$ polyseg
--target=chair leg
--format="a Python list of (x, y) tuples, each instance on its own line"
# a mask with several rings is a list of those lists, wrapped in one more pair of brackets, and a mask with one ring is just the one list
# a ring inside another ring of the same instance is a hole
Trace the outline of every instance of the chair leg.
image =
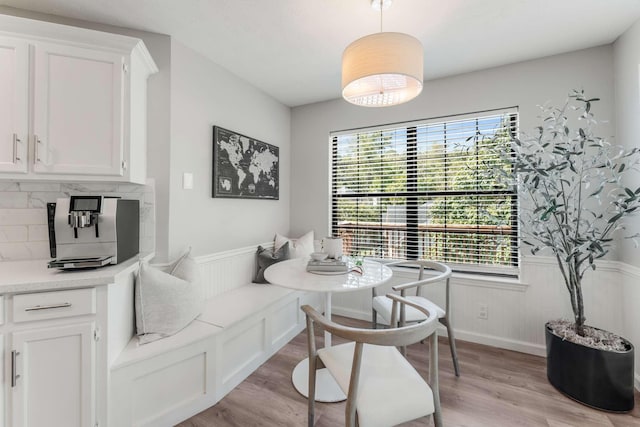
[(448, 335), (448, 339), (451, 353), (454, 366), (454, 369), (456, 377), (460, 377), (459, 367), (456, 348), (455, 341), (454, 333), (449, 321), (448, 322), (448, 317), (445, 316), (445, 318), (439, 320), (446, 326)]
[(437, 427), (443, 427), (442, 418), (441, 414), (438, 410), (438, 412), (434, 412), (433, 417), (434, 421), (434, 425)]
[(376, 310), (372, 308), (372, 329), (377, 329), (377, 314)]
[(316, 364), (317, 360), (316, 357), (310, 356), (309, 359), (309, 381), (308, 390), (309, 394), (308, 399), (308, 427), (314, 427), (315, 409), (315, 396), (316, 374)]
[(434, 411), (433, 415), (435, 427), (443, 427), (443, 425), (439, 389), (439, 383), (438, 340), (438, 335), (436, 330), (429, 338), (429, 384), (432, 389), (434, 402)]

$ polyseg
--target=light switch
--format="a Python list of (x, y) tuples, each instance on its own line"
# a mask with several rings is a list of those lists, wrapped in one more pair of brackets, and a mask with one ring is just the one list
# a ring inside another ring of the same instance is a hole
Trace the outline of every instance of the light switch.
[(189, 190), (187, 189), (193, 189), (193, 174), (191, 173), (184, 173), (183, 176), (183, 189)]

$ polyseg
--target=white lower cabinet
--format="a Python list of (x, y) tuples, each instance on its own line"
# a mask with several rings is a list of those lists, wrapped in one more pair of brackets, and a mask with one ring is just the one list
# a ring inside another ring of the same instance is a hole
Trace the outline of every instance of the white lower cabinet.
[(97, 383), (99, 340), (100, 320), (96, 317), (98, 289), (85, 288), (26, 293), (10, 294), (0, 297), (0, 347), (2, 351), (2, 386), (0, 390), (0, 427), (93, 427), (98, 425)]
[[(102, 269), (64, 272), (47, 269), (45, 261), (0, 263), (0, 427), (124, 427), (130, 425), (110, 421), (109, 416), (112, 405), (109, 394), (111, 379), (110, 367), (128, 344), (135, 332), (134, 301), (134, 283), (138, 265), (134, 260)], [(17, 276), (15, 281), (6, 276)]]
[(13, 427), (86, 427), (95, 425), (95, 347), (93, 322), (85, 322), (76, 324), (23, 330), (11, 334), (10, 376), (7, 380), (11, 390), (11, 418)]

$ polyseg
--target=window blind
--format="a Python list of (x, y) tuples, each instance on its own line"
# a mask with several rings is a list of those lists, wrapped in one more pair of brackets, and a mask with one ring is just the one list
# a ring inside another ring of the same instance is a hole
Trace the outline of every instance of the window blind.
[(510, 160), (496, 152), (497, 144), (508, 146), (509, 137), (517, 132), (518, 113), (513, 109), (475, 116), (408, 123), (332, 134), (332, 168), (331, 215), (332, 233), (344, 239), (345, 252), (352, 255), (399, 259), (426, 259), (444, 261), (459, 270), (516, 274), (518, 265), (517, 234), (517, 191), (500, 183), (489, 172), (493, 166), (511, 168)]

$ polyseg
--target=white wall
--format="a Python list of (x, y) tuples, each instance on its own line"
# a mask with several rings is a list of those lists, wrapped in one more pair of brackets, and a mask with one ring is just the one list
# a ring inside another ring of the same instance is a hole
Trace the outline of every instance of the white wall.
[[(602, 136), (613, 136), (614, 118), (613, 46), (604, 46), (427, 82), (420, 98), (400, 106), (381, 109), (370, 109), (352, 106), (341, 100), (337, 100), (294, 108), (292, 114), (292, 174), (295, 178), (292, 188), (291, 226), (293, 234), (312, 229), (323, 235), (329, 230), (329, 131), (514, 106), (519, 106), (521, 131), (530, 132), (539, 123), (537, 105), (550, 101), (554, 106), (563, 103), (572, 88), (584, 88), (588, 94), (603, 99), (594, 107), (598, 117), (612, 122), (600, 128)], [(571, 317), (568, 295), (555, 265), (544, 258), (526, 258), (522, 266), (522, 285), (488, 280), (458, 279), (453, 281), (454, 321), (460, 338), (540, 354), (544, 348), (544, 322), (562, 316)], [(588, 278), (585, 293), (587, 322), (620, 333), (624, 332), (622, 314), (619, 309), (621, 290), (618, 284), (611, 284), (606, 275), (616, 270), (604, 262), (601, 269)], [(334, 306), (337, 312), (368, 318), (370, 314), (370, 292), (334, 295)], [(489, 317), (486, 321), (477, 318), (479, 303), (488, 305)], [(594, 285), (600, 282), (608, 283), (607, 287)]]
[(614, 101), (612, 55), (611, 45), (575, 52), (426, 82), (422, 94), (415, 100), (399, 106), (379, 109), (352, 106), (341, 99), (298, 107), (292, 109), (292, 175), (295, 179), (292, 188), (291, 228), (294, 235), (312, 229), (321, 235), (329, 231), (329, 132), (368, 126), (506, 107), (519, 106), (521, 130), (530, 131), (538, 124), (536, 106), (549, 101), (555, 105), (563, 103), (571, 89), (584, 88), (589, 94), (603, 99), (595, 108), (599, 118), (611, 120), (611, 125), (601, 127), (602, 135), (613, 135)]
[[(252, 245), (272, 240), (275, 232), (285, 233), (289, 231), (290, 191), (290, 109), (182, 44), (174, 40), (171, 51), (171, 154), (170, 191), (171, 197), (169, 231), (170, 252), (174, 254), (189, 244), (198, 255)], [(279, 147), (280, 161), (280, 200), (260, 200), (212, 198), (212, 131), (214, 124)], [(185, 171), (194, 173), (194, 190), (182, 190), (182, 175)]]
[[(640, 21), (633, 26), (616, 41), (614, 48), (615, 92), (617, 121), (616, 134), (616, 141), (628, 149), (640, 147), (640, 87)], [(624, 262), (640, 268), (640, 250), (634, 247), (633, 242), (625, 239), (622, 244), (621, 258)], [(640, 215), (627, 221), (629, 234), (640, 233)], [(640, 187), (640, 172), (628, 177), (627, 185), (634, 190)]]
[[(617, 40), (614, 46), (614, 61), (617, 126), (616, 130), (617, 142), (629, 149), (640, 146), (640, 80), (640, 20)], [(622, 303), (624, 315), (624, 333), (635, 345), (640, 345), (640, 311), (637, 306), (640, 302), (640, 286), (638, 286), (640, 275), (640, 249), (634, 247), (631, 241), (622, 241), (621, 259), (626, 263), (623, 276), (623, 298)], [(640, 215), (628, 220), (628, 230), (632, 234), (640, 231)], [(632, 189), (640, 188), (640, 173), (629, 177), (627, 184)], [(640, 388), (640, 351), (636, 350), (636, 386)]]

